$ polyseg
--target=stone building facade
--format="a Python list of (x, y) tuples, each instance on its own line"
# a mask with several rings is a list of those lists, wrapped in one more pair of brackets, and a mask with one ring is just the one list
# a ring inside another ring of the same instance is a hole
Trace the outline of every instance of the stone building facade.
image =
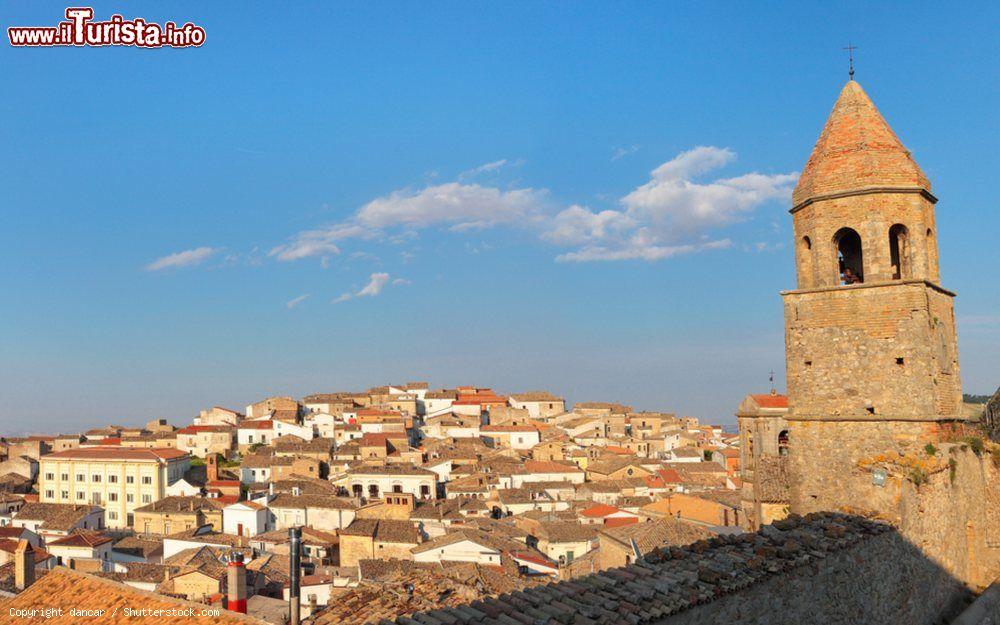
[(786, 418), (788, 410), (788, 397), (773, 390), (768, 394), (751, 394), (744, 398), (736, 413), (740, 436), (740, 466), (742, 482), (741, 505), (745, 526), (752, 530), (786, 517), (789, 509), (787, 466), (787, 457), (789, 449), (789, 427)]

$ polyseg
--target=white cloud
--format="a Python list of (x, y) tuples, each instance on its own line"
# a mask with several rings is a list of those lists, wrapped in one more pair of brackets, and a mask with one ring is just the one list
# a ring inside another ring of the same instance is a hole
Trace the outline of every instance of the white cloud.
[(397, 278), (392, 280), (392, 285), (399, 286), (403, 286), (412, 284), (412, 281), (402, 278)]
[(699, 147), (683, 153), (653, 170), (650, 181), (637, 188), (621, 199), (620, 203), (634, 219), (647, 223), (658, 232), (693, 233), (739, 221), (759, 205), (770, 200), (789, 199), (798, 174), (767, 175), (755, 173), (703, 183), (694, 182), (694, 178), (732, 162), (737, 155), (729, 148)]
[(394, 227), (424, 228), (435, 225), (447, 226), (457, 231), (479, 228), (485, 228), (526, 218), (540, 211), (544, 203), (546, 192), (528, 188), (504, 191), (497, 188), (452, 182), (428, 187), (418, 191), (402, 190), (373, 200), (361, 208), (356, 215), (356, 221), (363, 226), (376, 229)]
[(351, 299), (363, 297), (376, 297), (382, 292), (387, 284), (397, 285), (403, 285), (410, 284), (410, 281), (400, 278), (391, 280), (390, 274), (382, 272), (378, 272), (370, 274), (369, 281), (365, 286), (355, 293), (345, 293), (332, 300), (332, 303), (340, 303)]
[(148, 271), (158, 271), (170, 269), (195, 266), (203, 262), (218, 251), (216, 248), (208, 247), (201, 247), (193, 249), (179, 252), (158, 258), (144, 267)]
[(655, 261), (670, 258), (675, 256), (709, 250), (724, 249), (732, 247), (732, 241), (728, 239), (712, 240), (698, 243), (677, 245), (658, 245), (644, 241), (642, 236), (637, 236), (626, 245), (616, 247), (588, 246), (577, 251), (567, 253), (557, 256), (556, 261), (561, 262), (581, 262), (627, 260), (636, 260)]
[(627, 156), (636, 152), (640, 149), (640, 145), (634, 145), (626, 147), (615, 147), (612, 152), (611, 160), (612, 162), (617, 161)]
[(295, 236), (290, 243), (274, 247), (268, 254), (284, 262), (298, 260), (313, 256), (327, 256), (341, 254), (336, 242), (352, 238), (368, 238), (372, 234), (360, 226), (348, 224), (338, 224), (327, 228), (302, 232)]
[[(458, 233), (504, 226), (523, 230), (549, 243), (571, 249), (557, 256), (557, 260), (576, 262), (603, 260), (641, 259), (649, 261), (733, 245), (729, 239), (713, 235), (713, 231), (748, 218), (760, 206), (770, 201), (789, 200), (798, 173), (772, 175), (753, 173), (705, 181), (701, 177), (735, 161), (736, 153), (728, 148), (701, 146), (680, 154), (652, 170), (649, 180), (618, 199), (618, 207), (597, 211), (576, 204), (560, 210), (551, 203), (547, 189), (523, 188), (506, 189), (461, 181), (465, 176), (496, 171), (522, 162), (503, 159), (487, 163), (459, 175), (459, 180), (415, 189), (401, 189), (374, 199), (359, 208), (349, 219), (329, 227), (301, 232), (286, 244), (275, 247), (269, 254), (284, 262), (318, 255), (328, 264), (330, 256), (339, 254), (342, 242), (351, 239), (377, 240), (384, 244), (408, 243), (422, 229), (435, 228)], [(634, 146), (614, 152), (617, 159), (639, 148)], [(465, 248), (473, 252), (487, 248), (482, 244)], [(411, 252), (402, 252), (404, 262), (412, 259)]]
[(356, 294), (357, 297), (373, 297), (379, 295), (385, 286), (389, 282), (390, 278), (389, 273), (375, 273), (371, 274), (369, 283)]
[(512, 167), (519, 167), (525, 163), (525, 159), (517, 159), (513, 160), (505, 159), (498, 160), (486, 163), (474, 168), (463, 172), (458, 175), (458, 179), (461, 180), (481, 174), (487, 174), (496, 173), (505, 168)]
[(594, 241), (601, 240), (607, 237), (626, 230), (634, 225), (634, 221), (623, 213), (619, 211), (607, 210), (596, 213), (578, 205), (573, 205), (557, 214), (551, 221), (548, 230), (542, 233), (542, 238), (561, 245), (579, 245)]
[(304, 294), (290, 300), (285, 304), (286, 308), (291, 309), (295, 308), (309, 298), (311, 294)]
[(541, 237), (557, 244), (581, 248), (556, 257), (562, 262), (638, 259), (652, 261), (705, 250), (732, 247), (730, 239), (717, 239), (708, 235), (711, 231), (745, 219), (760, 205), (773, 200), (788, 200), (798, 173), (771, 175), (754, 173), (704, 182), (696, 181), (698, 177), (734, 161), (737, 154), (728, 148), (699, 147), (682, 153), (653, 170), (649, 181), (633, 190), (618, 201), (623, 210), (592, 211), (584, 207), (573, 206), (557, 214)]

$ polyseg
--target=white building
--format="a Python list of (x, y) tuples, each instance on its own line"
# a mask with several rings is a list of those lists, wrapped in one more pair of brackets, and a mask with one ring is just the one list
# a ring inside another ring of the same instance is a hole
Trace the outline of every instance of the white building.
[(270, 519), (270, 513), (267, 507), (259, 503), (251, 501), (241, 501), (229, 505), (223, 508), (223, 533), (250, 537), (273, 529)]
[(409, 493), (419, 499), (431, 499), (436, 498), (438, 479), (438, 474), (433, 471), (407, 464), (393, 464), (382, 466), (365, 466), (352, 469), (345, 475), (335, 480), (335, 484), (345, 487), (356, 497), (378, 498), (387, 493)]
[(244, 449), (255, 444), (261, 444), (268, 445), (276, 436), (274, 426), (274, 422), (269, 419), (243, 421), (237, 429), (237, 442), (239, 449)]
[(495, 447), (508, 447), (519, 450), (529, 450), (540, 442), (540, 432), (536, 427), (528, 425), (506, 425), (485, 425), (480, 430), (482, 439)]

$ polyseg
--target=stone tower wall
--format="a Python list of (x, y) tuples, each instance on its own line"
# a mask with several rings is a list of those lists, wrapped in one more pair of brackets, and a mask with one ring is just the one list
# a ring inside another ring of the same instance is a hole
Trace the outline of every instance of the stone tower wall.
[(956, 419), (961, 417), (961, 391), (951, 295), (922, 281), (896, 281), (887, 283), (854, 285), (785, 293), (786, 359), (790, 411), (800, 417), (834, 418), (844, 416), (891, 419)]

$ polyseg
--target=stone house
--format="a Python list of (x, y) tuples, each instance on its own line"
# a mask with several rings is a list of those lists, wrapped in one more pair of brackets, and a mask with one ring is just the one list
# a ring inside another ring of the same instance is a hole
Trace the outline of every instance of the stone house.
[(361, 559), (387, 559), (396, 558), (406, 560), (413, 560), (412, 549), (418, 546), (421, 542), (419, 534), (414, 524), (408, 521), (381, 519), (357, 519), (340, 532), (340, 566), (356, 566)]
[(645, 515), (655, 518), (669, 517), (709, 526), (722, 527), (740, 527), (744, 522), (740, 508), (740, 495), (734, 491), (707, 491), (698, 493), (674, 493), (665, 498), (642, 507), (641, 512)]
[(342, 486), (356, 497), (378, 498), (385, 493), (410, 493), (419, 499), (432, 499), (437, 497), (438, 474), (434, 472), (411, 464), (396, 463), (383, 465), (357, 465), (352, 467), (345, 476), (335, 480), (335, 484)]
[(686, 545), (699, 540), (711, 537), (713, 533), (703, 527), (670, 519), (663, 519), (655, 521), (610, 528), (603, 528), (598, 535), (598, 546), (595, 556), (598, 570), (621, 567), (634, 563), (639, 558), (657, 548)]
[(332, 531), (348, 527), (354, 520), (358, 506), (351, 500), (328, 495), (283, 494), (278, 495), (268, 502), (267, 506), (273, 516), (273, 527), (279, 531), (294, 526), (307, 526), (324, 531)]
[(135, 509), (133, 527), (136, 532), (146, 534), (166, 535), (207, 525), (216, 531), (223, 531), (223, 504), (214, 499), (201, 497), (169, 496), (147, 505)]
[(529, 450), (540, 442), (541, 435), (537, 427), (530, 425), (517, 425), (506, 424), (502, 425), (485, 425), (480, 428), (480, 436), (489, 444), (494, 447), (504, 447), (519, 450)]
[(104, 529), (104, 511), (100, 506), (53, 503), (28, 502), (22, 505), (10, 522), (13, 527), (27, 528), (41, 537), (44, 541), (55, 540), (68, 535), (74, 530), (79, 529), (100, 530)]
[(101, 572), (109, 569), (112, 555), (113, 538), (103, 533), (91, 530), (83, 530), (77, 529), (64, 537), (47, 542), (46, 549), (56, 560), (56, 564), (66, 566), (72, 569), (77, 569), (95, 572)]
[(292, 419), (294, 422), (294, 415), (298, 414), (300, 407), (299, 403), (291, 397), (284, 396), (282, 397), (271, 397), (247, 406), (245, 413), (247, 419), (256, 419), (266, 417), (277, 411), (283, 416), (289, 413), (294, 414)]
[(583, 525), (574, 521), (542, 521), (538, 522), (527, 522), (522, 527), (530, 533), (527, 544), (537, 549), (550, 559), (562, 564), (571, 562), (577, 557), (584, 555), (596, 547), (598, 530), (595, 526)]
[(526, 460), (522, 469), (515, 470), (511, 475), (512, 487), (519, 488), (527, 484), (538, 482), (567, 482), (573, 484), (583, 484), (587, 474), (575, 464), (552, 461)]
[(193, 419), (194, 425), (209, 426), (225, 426), (236, 427), (245, 416), (235, 411), (217, 406), (215, 406), (209, 409), (200, 411), (199, 415)]
[(193, 425), (177, 430), (177, 449), (187, 452), (195, 456), (203, 458), (217, 454), (229, 459), (234, 447), (234, 429), (227, 425)]
[(514, 394), (509, 397), (509, 402), (510, 406), (516, 409), (522, 409), (527, 410), (530, 417), (536, 419), (554, 416), (565, 412), (565, 400), (545, 391), (533, 391), (529, 392)]

